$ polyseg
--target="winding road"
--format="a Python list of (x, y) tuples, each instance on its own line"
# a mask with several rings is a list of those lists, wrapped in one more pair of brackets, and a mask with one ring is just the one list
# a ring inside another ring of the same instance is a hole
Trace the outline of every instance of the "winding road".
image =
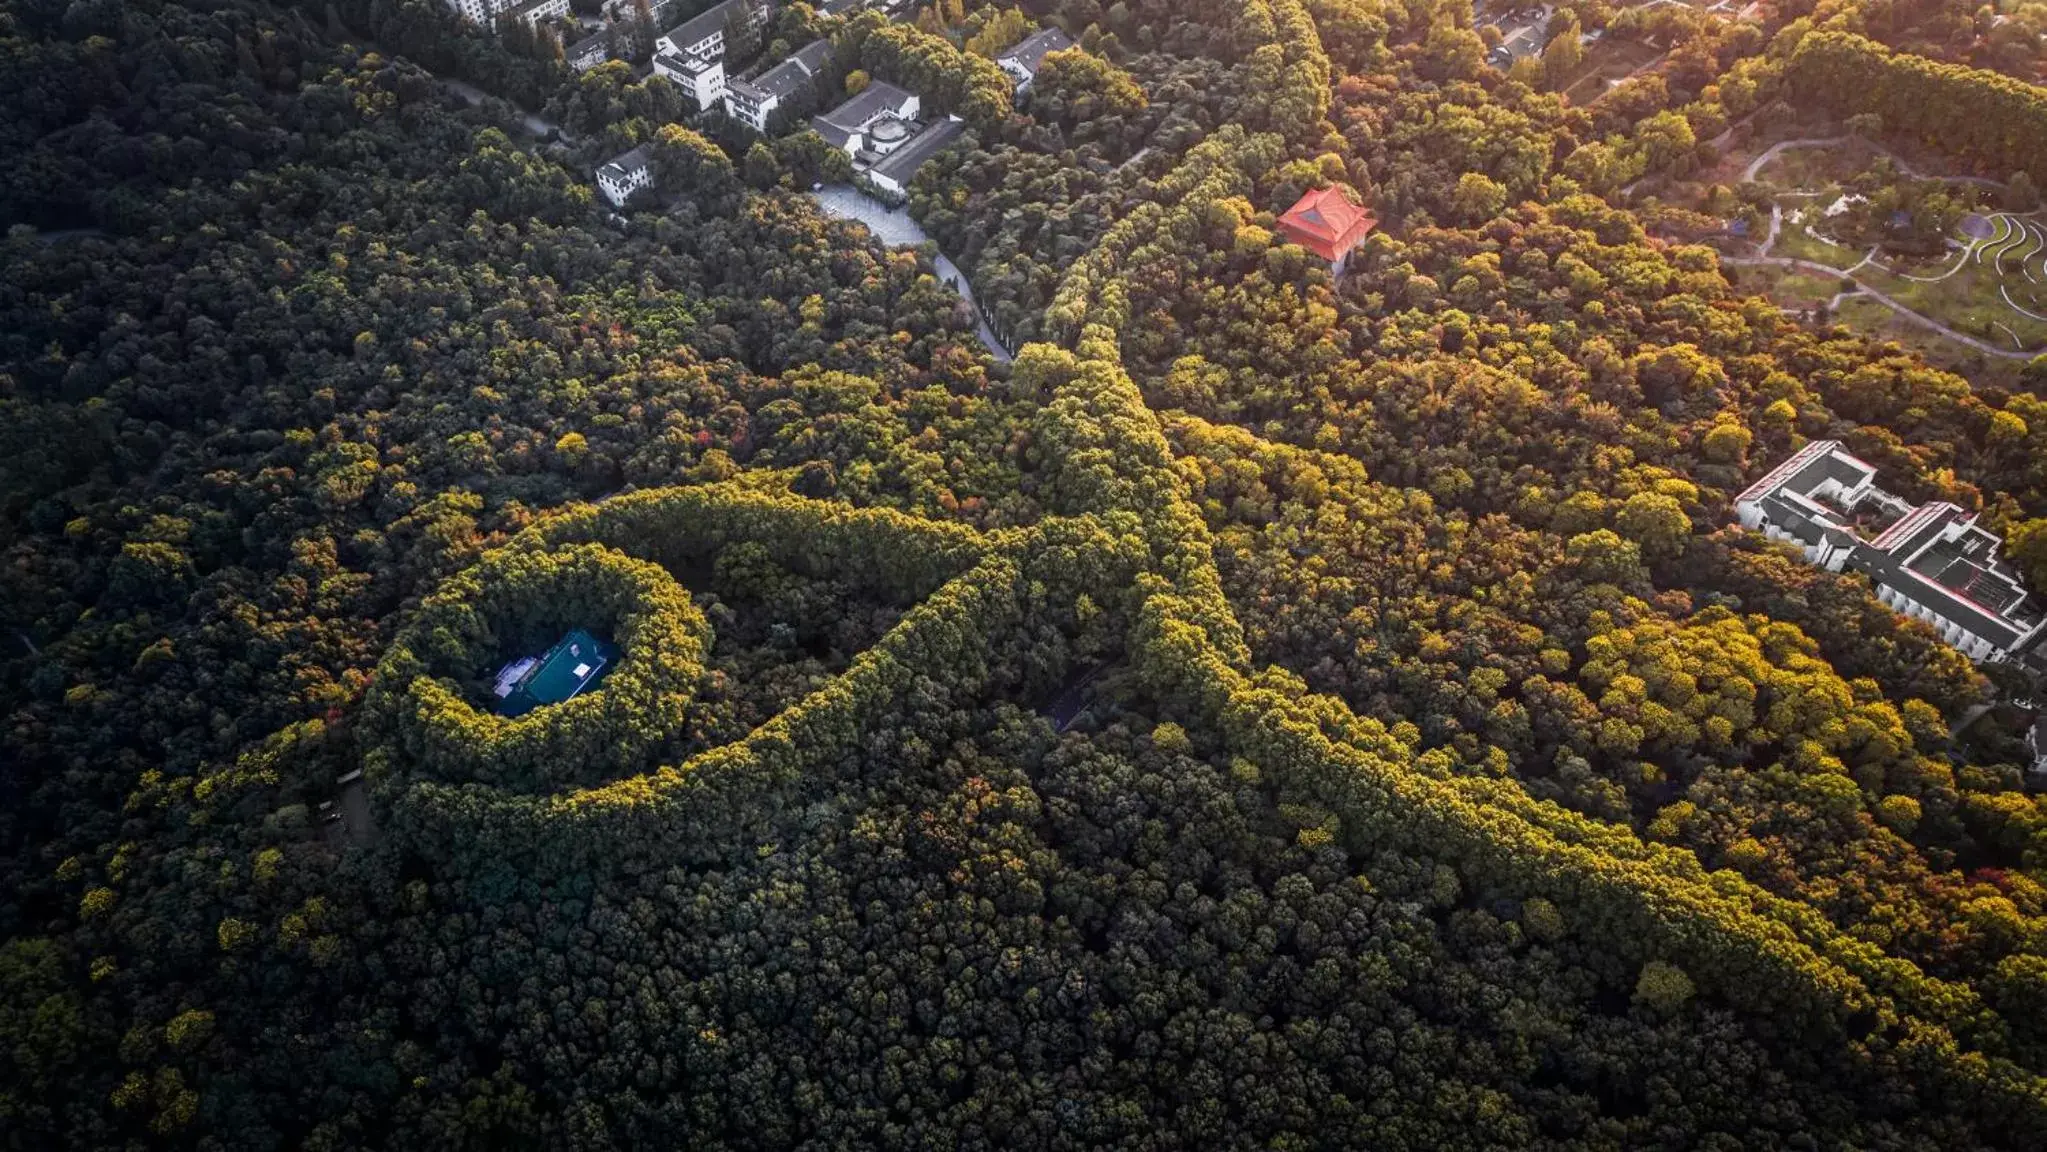
[(1745, 168), (1742, 175), (1743, 182), (1753, 182), (1763, 167), (1787, 150), (1798, 148), (1832, 146), (1848, 141), (1852, 137), (1844, 136), (1790, 139), (1778, 142), (1757, 156)]
[[(1782, 205), (1772, 202), (1769, 227), (1755, 257), (1721, 256), (1722, 266), (1757, 266), (1789, 268), (1839, 278), (1854, 287), (1835, 294), (1828, 306), (1832, 311), (1846, 298), (1868, 297), (1899, 315), (1985, 355), (2010, 360), (2031, 360), (2039, 353), (2003, 349), (1918, 312), (1877, 289), (1856, 279), (1853, 273), (1873, 261), (1874, 249), (1852, 268), (1843, 269), (1805, 259), (1769, 255), (1782, 230)], [(2000, 213), (2000, 234), (1988, 243), (1972, 240), (1954, 267), (1938, 277), (1905, 277), (1922, 282), (1933, 282), (1953, 275), (1974, 256), (1978, 263), (1989, 250), (2001, 275), (2003, 256), (2018, 234), (2030, 234), (2030, 225)], [(1855, 139), (1849, 135), (1781, 140), (1754, 158), (1743, 170), (1743, 182), (1753, 182), (1763, 167), (1789, 149), (1833, 146)], [(1890, 158), (1903, 173), (1918, 179), (1934, 179), (2002, 188), (2002, 183), (1978, 177), (1927, 176), (1881, 145), (1866, 141), (1872, 149)], [(2004, 302), (2023, 315), (2034, 316), (2012, 302), (2007, 293)]]
[[(826, 186), (811, 195), (827, 215), (864, 223), (878, 239), (889, 246), (917, 246), (931, 239), (905, 209), (888, 207), (851, 185), (836, 184)], [(997, 337), (974, 296), (971, 285), (962, 271), (941, 251), (934, 257), (934, 266), (941, 280), (953, 289), (974, 310), (980, 342), (999, 363), (1010, 363), (1013, 356)]]
[[(1809, 147), (1823, 147), (1843, 144), (1859, 138), (1846, 135), (1838, 135), (1829, 137), (1800, 138), (1781, 141), (1757, 156), (1744, 170), (1742, 180), (1753, 181), (1763, 166), (1786, 150)], [(1862, 140), (1870, 149), (1890, 159), (1902, 173), (1916, 179), (1937, 179), (1944, 182), (1968, 184), (2000, 189), (2006, 186), (2003, 182), (1977, 176), (1932, 175), (1924, 172), (1905, 159), (1881, 144), (1867, 140)]]
[(1768, 266), (1792, 268), (1847, 280), (1855, 284), (1855, 292), (1837, 294), (1836, 301), (1851, 295), (1865, 295), (1902, 316), (1983, 354), (2009, 360), (2032, 360), (2037, 353), (2002, 349), (1921, 314), (1883, 293), (1854, 279), (1847, 271), (1809, 260), (1765, 255), (1754, 257), (1722, 257), (1720, 263), (1725, 266)]
[(537, 138), (545, 139), (552, 133), (563, 142), (572, 142), (573, 137), (557, 123), (535, 113), (525, 112), (510, 103), (464, 81), (446, 77), (436, 77), (444, 87), (460, 96), (473, 106), (480, 106), (490, 100), (499, 100), (519, 115), (521, 124), (528, 133)]

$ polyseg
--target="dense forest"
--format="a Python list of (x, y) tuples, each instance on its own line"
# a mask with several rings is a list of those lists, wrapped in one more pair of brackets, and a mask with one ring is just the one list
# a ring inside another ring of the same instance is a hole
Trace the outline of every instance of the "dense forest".
[[(2047, 593), (2047, 365), (1956, 374), (1902, 344), (1777, 308), (1712, 246), (1670, 234), (1652, 208), (1743, 141), (1861, 131), (1983, 182), (2047, 178), (2038, 6), (1789, 0), (1743, 18), (1683, 4), (1562, 3), (1535, 32), (1545, 49), (1500, 66), (1500, 29), (1457, 0), (941, 0), (900, 21), (782, 5), (758, 50), (832, 40), (832, 82), (912, 87), (966, 128), (911, 184), (907, 211), (936, 244), (892, 249), (806, 194), (847, 164), (812, 131), (753, 138), (628, 59), (576, 74), (539, 40), (466, 27), (436, 0), (0, 0), (0, 1144), (8, 1148), (2038, 1148), (2047, 1142), (2047, 794), (2026, 785), (2025, 668), (1974, 664), (1872, 589), (1733, 524), (1733, 496), (1807, 441), (1841, 439), (1901, 494), (1976, 511)], [(493, 709), (492, 674), (576, 628), (622, 653), (592, 690), (515, 719)], [(1304, 191), (1350, 187), (1379, 220), (1340, 278), (1278, 227)], [(591, 187), (593, 165), (643, 143), (659, 173), (652, 205), (613, 213)], [(1660, 56), (1584, 101), (1567, 84), (1587, 46), (1654, 39)], [(1020, 92), (990, 57), (1053, 23), (1073, 36)], [(935, 247), (971, 279), (983, 315), (945, 284)]]

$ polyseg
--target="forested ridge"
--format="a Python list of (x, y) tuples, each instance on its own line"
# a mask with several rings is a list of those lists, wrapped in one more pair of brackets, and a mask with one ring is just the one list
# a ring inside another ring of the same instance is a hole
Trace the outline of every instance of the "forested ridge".
[[(969, 127), (911, 186), (909, 211), (966, 273), (1015, 362), (990, 357), (926, 249), (888, 249), (803, 194), (829, 165), (814, 133), (759, 144), (716, 118), (685, 128), (677, 91), (616, 61), (582, 75), (459, 26), (437, 3), (0, 2), (0, 760), (0, 1143), (10, 1148), (2038, 1148), (2047, 1137), (2047, 809), (2002, 703), (2038, 690), (2013, 666), (1976, 666), (1870, 589), (1732, 525), (1732, 495), (1810, 439), (1842, 439), (1899, 493), (1979, 510), (2038, 588), (2047, 588), (2047, 412), (2033, 367), (1994, 383), (1768, 304), (1711, 248), (1654, 234), (1640, 204), (1707, 165), (1729, 125), (1874, 114), (1922, 148), (1934, 106), (1971, 108), (1952, 159), (2002, 181), (2031, 164), (2037, 99), (2006, 36), (1965, 44), (1938, 12), (1789, 4), (1755, 22), (1574, 3), (1569, 27), (1666, 36), (1667, 60), (1581, 105), (1524, 62), (1494, 67), (1468, 5), (1299, 0), (938, 5), (900, 24), (785, 6), (766, 35), (787, 47), (826, 35), (846, 68), (923, 90)], [(515, 719), (493, 713), (492, 673), (580, 627), (621, 651), (595, 689)], [(1276, 226), (1304, 190), (1353, 187), (1381, 220), (1338, 279)], [(595, 203), (588, 165), (641, 141), (656, 152), (664, 203), (621, 216)], [(1032, 21), (1075, 34), (1022, 94), (984, 57)], [(554, 144), (446, 89), (458, 77), (568, 123)]]

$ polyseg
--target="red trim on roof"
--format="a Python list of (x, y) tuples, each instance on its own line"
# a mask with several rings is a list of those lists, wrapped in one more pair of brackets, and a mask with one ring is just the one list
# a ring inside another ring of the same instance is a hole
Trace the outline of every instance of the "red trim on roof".
[(2031, 625), (2022, 626), (2014, 623), (2002, 612), (1979, 602), (1909, 567), (1901, 565), (1898, 570), (1909, 575), (1916, 580), (1939, 593), (1948, 597), (1977, 612), (1989, 620), (2003, 625), (2023, 638), (2031, 629)]
[(1370, 211), (1353, 203), (1338, 186), (1308, 191), (1277, 221), (1279, 229), (1291, 241), (1330, 261), (1338, 259), (1357, 245), (1376, 227), (1377, 219)]
[(1783, 483), (1812, 460), (1833, 450), (1839, 446), (1839, 441), (1822, 440), (1810, 442), (1766, 474), (1736, 497), (1736, 503), (1758, 499)]
[[(1906, 542), (1928, 523), (1950, 512), (1959, 513), (1965, 512), (1958, 506), (1947, 502), (1935, 501), (1919, 506), (1881, 533), (1870, 545), (1890, 554), (1898, 544)], [(1975, 518), (1971, 515), (1964, 524), (1972, 524)]]

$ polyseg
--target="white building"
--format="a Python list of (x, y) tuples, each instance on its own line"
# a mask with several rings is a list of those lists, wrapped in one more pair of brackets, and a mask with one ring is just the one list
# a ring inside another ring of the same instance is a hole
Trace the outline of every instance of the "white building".
[(882, 82), (872, 82), (858, 94), (827, 112), (813, 117), (812, 125), (830, 144), (843, 150), (858, 162), (866, 152), (876, 158), (907, 142), (915, 132), (922, 102), (917, 95)]
[(958, 116), (947, 116), (928, 126), (920, 122), (921, 100), (918, 95), (882, 82), (872, 82), (860, 93), (832, 109), (812, 118), (811, 124), (828, 143), (844, 151), (853, 161), (855, 172), (865, 176), (877, 187), (896, 196), (906, 195), (910, 179), (922, 165), (965, 132), (965, 125)]
[(922, 130), (900, 146), (890, 151), (865, 169), (865, 174), (877, 186), (897, 196), (906, 196), (911, 178), (930, 159), (964, 133), (965, 124), (958, 116), (949, 116)]
[(699, 111), (705, 111), (721, 102), (728, 88), (722, 59), (662, 53), (656, 55), (653, 62), (653, 71), (675, 83), (696, 102)]
[(1870, 576), (1880, 600), (1900, 613), (1926, 621), (1950, 644), (1973, 659), (2039, 662), (2047, 621), (2012, 569), (1998, 557), (2003, 540), (1977, 523), (1977, 516), (1945, 501), (1914, 506), (1876, 487), (1876, 468), (1848, 453), (1838, 441), (1814, 441), (1769, 472), (1736, 499), (1736, 514), (1744, 526), (1798, 545), (1809, 562), (1833, 571), (1854, 570)]
[(488, 28), (494, 27), (499, 16), (520, 6), (523, 0), (448, 0), (449, 7), (470, 23)]
[(995, 58), (997, 62), (1012, 78), (1016, 92), (1020, 94), (1029, 88), (1047, 55), (1055, 51), (1061, 51), (1073, 48), (1076, 44), (1069, 35), (1058, 27), (1042, 29)]
[(587, 72), (610, 59), (610, 49), (607, 36), (601, 33), (588, 36), (565, 49), (564, 54), (565, 62), (577, 73)]
[(509, 14), (533, 27), (547, 20), (555, 18), (568, 19), (571, 13), (570, 0), (447, 0), (449, 7), (470, 23), (489, 28), (495, 28), (501, 16)]
[(756, 30), (764, 26), (773, 12), (770, 0), (726, 0), (659, 35), (655, 42), (654, 71), (681, 86), (703, 112), (722, 102), (728, 87), (725, 64), (725, 42), (728, 29), (736, 19), (748, 21)]
[(772, 13), (771, 5), (765, 0), (726, 0), (669, 30), (656, 38), (655, 52), (684, 56), (693, 55), (723, 61), (724, 43), (728, 26), (735, 17), (747, 19), (757, 28), (764, 26)]
[(637, 191), (650, 186), (653, 182), (653, 169), (650, 148), (646, 145), (641, 145), (617, 157), (597, 169), (596, 181), (601, 192), (614, 207), (623, 207)]
[(570, 7), (569, 0), (527, 0), (513, 9), (515, 16), (525, 22), (530, 27), (536, 27), (541, 23), (551, 19), (568, 19), (570, 15)]
[(728, 115), (758, 132), (766, 133), (769, 117), (787, 101), (810, 90), (831, 59), (832, 47), (828, 41), (820, 39), (804, 47), (791, 57), (751, 81), (733, 81), (725, 88), (724, 101)]

